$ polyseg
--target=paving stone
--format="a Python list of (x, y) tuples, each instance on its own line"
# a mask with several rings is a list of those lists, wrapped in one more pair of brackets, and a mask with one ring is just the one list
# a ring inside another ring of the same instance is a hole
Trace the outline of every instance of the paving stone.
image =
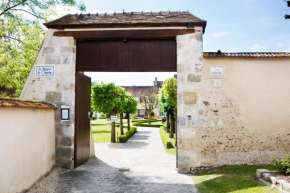
[[(160, 137), (158, 128), (142, 128), (138, 127), (138, 132), (133, 136), (124, 144), (118, 143), (114, 144), (108, 143), (101, 143), (95, 144), (95, 150), (96, 158), (92, 158), (82, 165), (69, 172), (63, 172), (59, 174), (58, 179), (57, 187), (55, 192), (63, 193), (70, 192), (110, 193), (126, 192), (131, 193), (135, 192), (142, 193), (149, 193), (147, 192), (158, 193), (168, 192), (177, 193), (185, 193), (189, 192), (196, 193), (200, 191), (195, 187), (191, 176), (177, 173), (175, 168), (176, 160), (175, 156), (165, 153), (163, 145)], [(130, 171), (119, 172), (119, 168), (130, 168)]]

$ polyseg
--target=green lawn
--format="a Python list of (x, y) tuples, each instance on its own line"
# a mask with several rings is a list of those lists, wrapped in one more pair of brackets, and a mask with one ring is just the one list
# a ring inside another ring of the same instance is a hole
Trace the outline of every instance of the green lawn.
[(229, 192), (234, 193), (278, 193), (278, 191), (267, 186), (259, 182), (256, 177), (256, 169), (262, 169), (277, 170), (277, 166), (225, 166), (218, 168), (214, 168), (196, 175), (193, 178), (194, 182), (199, 190), (203, 193), (225, 193)]
[[(92, 128), (93, 138), (94, 143), (110, 143), (111, 141), (111, 128), (110, 121), (107, 121), (107, 119), (100, 119), (96, 121), (92, 121), (91, 124)], [(116, 127), (116, 141), (117, 139), (117, 132), (119, 137), (120, 135), (120, 128), (118, 127)], [(124, 128), (124, 132), (126, 133), (127, 131), (128, 130)], [(124, 120), (122, 121), (126, 123), (126, 121)], [(119, 124), (119, 121), (118, 122)]]

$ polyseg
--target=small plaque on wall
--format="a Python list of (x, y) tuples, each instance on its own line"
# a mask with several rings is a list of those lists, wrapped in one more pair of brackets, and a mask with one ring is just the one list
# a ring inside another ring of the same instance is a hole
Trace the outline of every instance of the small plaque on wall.
[(225, 66), (209, 66), (209, 77), (222, 78), (226, 77), (226, 73)]
[(37, 65), (35, 68), (35, 75), (38, 77), (49, 77), (54, 76), (55, 72), (55, 66), (53, 65)]

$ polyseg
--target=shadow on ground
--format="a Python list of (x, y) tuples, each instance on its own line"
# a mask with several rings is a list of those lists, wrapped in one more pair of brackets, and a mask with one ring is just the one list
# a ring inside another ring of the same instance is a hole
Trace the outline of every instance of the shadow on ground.
[[(155, 182), (162, 180), (163, 177), (159, 176), (155, 176), (149, 177), (144, 174), (131, 171), (127, 172), (120, 172), (118, 168), (113, 167), (107, 164), (96, 158), (92, 158), (81, 166), (69, 172), (65, 173), (59, 175), (59, 183), (57, 187), (57, 192), (65, 193), (68, 192), (88, 192), (92, 193), (97, 192), (103, 193), (112, 192), (139, 192), (143, 193), (152, 192), (178, 192), (193, 192), (195, 193), (199, 191), (192, 185), (190, 184), (175, 184), (174, 182), (168, 183), (161, 183)], [(167, 179), (163, 179), (165, 181)]]

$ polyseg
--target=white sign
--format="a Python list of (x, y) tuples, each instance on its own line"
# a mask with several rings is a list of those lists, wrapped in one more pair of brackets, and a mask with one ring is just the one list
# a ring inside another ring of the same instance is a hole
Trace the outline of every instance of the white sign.
[(214, 79), (213, 82), (213, 84), (215, 88), (219, 88), (222, 87), (222, 80), (220, 79)]
[(43, 77), (54, 76), (55, 66), (53, 65), (47, 65), (49, 66), (41, 65), (37, 65), (35, 69), (35, 72), (36, 76), (41, 77)]
[(111, 122), (117, 122), (118, 117), (116, 116), (111, 116)]
[(209, 76), (212, 77), (225, 77), (225, 67), (223, 66), (210, 66), (209, 72)]
[(69, 106), (65, 105), (61, 105), (61, 120), (67, 121), (68, 119), (69, 121)]

